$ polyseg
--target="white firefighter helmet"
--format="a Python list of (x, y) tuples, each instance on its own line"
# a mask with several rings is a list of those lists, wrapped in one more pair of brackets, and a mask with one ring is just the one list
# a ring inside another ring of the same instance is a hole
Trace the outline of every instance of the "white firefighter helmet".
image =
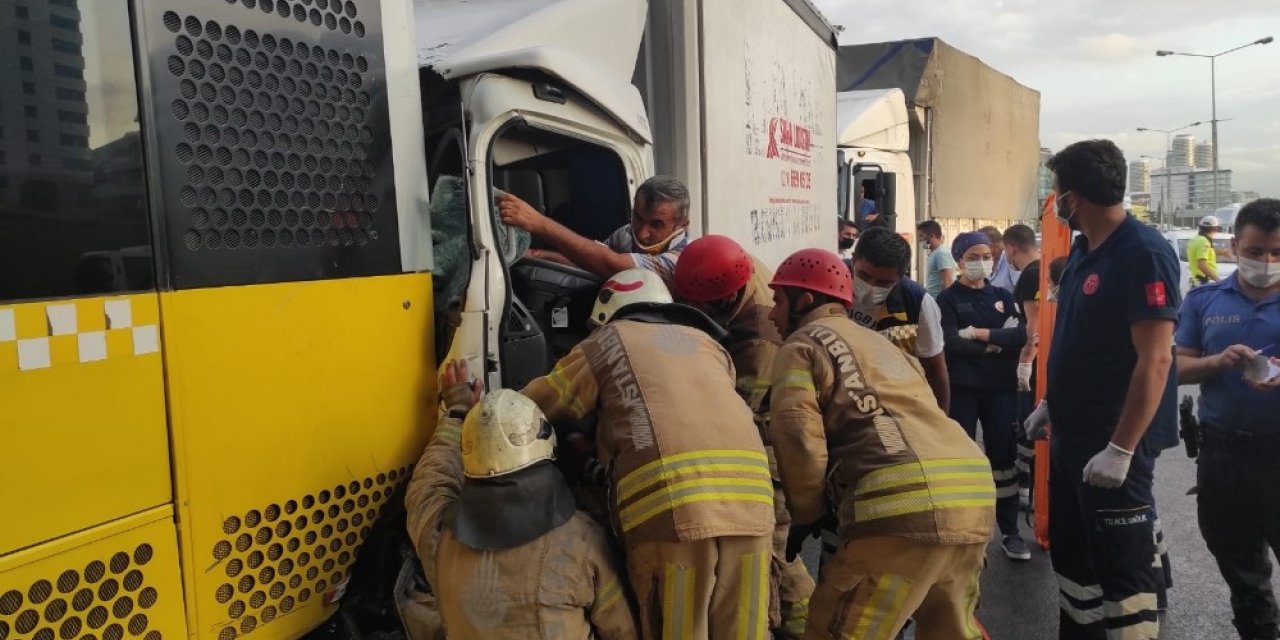
[(673, 298), (663, 280), (655, 273), (649, 269), (631, 268), (615, 274), (601, 288), (591, 314), (591, 321), (601, 326), (609, 322), (617, 311), (625, 306), (637, 303), (673, 303)]
[(528, 467), (543, 460), (554, 460), (556, 440), (553, 430), (536, 404), (530, 399), (515, 390), (499, 389), (487, 395), (467, 414), (462, 428), (461, 441), (464, 475), (473, 478), (488, 478), (505, 475)]

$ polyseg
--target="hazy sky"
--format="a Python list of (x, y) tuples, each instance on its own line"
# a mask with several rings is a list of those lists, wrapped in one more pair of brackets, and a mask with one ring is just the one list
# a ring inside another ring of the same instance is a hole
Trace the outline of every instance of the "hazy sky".
[(1157, 49), (1213, 54), (1270, 35), (1279, 41), (1268, 45), (1250, 47), (1217, 59), (1218, 117), (1232, 120), (1219, 123), (1219, 167), (1233, 170), (1233, 188), (1280, 197), (1280, 4), (1275, 0), (1076, 0), (1069, 2), (1027, 0), (812, 0), (833, 23), (843, 26), (841, 45), (931, 36), (939, 37), (1041, 93), (1041, 145), (1055, 150), (1087, 136), (1112, 138), (1132, 160), (1143, 154), (1154, 158), (1153, 167), (1163, 166), (1165, 134), (1136, 132), (1137, 127), (1170, 129), (1202, 119), (1206, 124), (1186, 130), (1201, 140), (1210, 140), (1210, 61), (1196, 58), (1154, 56)]

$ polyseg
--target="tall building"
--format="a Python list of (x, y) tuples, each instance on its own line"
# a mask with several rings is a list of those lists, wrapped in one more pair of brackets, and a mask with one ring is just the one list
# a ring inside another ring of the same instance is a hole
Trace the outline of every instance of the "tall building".
[[(1163, 168), (1152, 171), (1150, 200), (1152, 209), (1165, 211), (1167, 220), (1174, 224), (1186, 225), (1202, 216), (1213, 213), (1215, 209), (1214, 186), (1214, 177), (1212, 169), (1199, 169), (1191, 167), (1175, 167), (1170, 169)], [(1231, 203), (1233, 194), (1231, 187), (1232, 172), (1226, 168), (1218, 171), (1218, 195), (1217, 202), (1219, 206)]]
[(6, 61), (6, 68), (0, 72), (0, 163), (5, 169), (0, 191), (0, 203), (16, 203), (23, 199), (27, 205), (50, 210), (60, 191), (73, 186), (89, 187), (94, 180), (89, 146), (88, 105), (86, 99), (85, 62), (82, 52), (81, 17), (77, 0), (34, 1), (24, 0), (0, 0), (0, 58)]
[(1207, 141), (1196, 144), (1194, 148), (1194, 166), (1197, 168), (1212, 168), (1213, 162), (1213, 145), (1211, 141)]
[(1039, 186), (1038, 193), (1038, 202), (1042, 208), (1048, 196), (1052, 191), (1052, 176), (1046, 165), (1047, 161), (1052, 157), (1053, 153), (1051, 149), (1041, 147), (1040, 152), (1038, 179)]
[(1140, 159), (1130, 162), (1129, 166), (1128, 185), (1128, 190), (1131, 194), (1136, 193), (1149, 193), (1151, 188), (1151, 160), (1143, 155)]
[(1189, 134), (1179, 134), (1173, 138), (1166, 166), (1173, 168), (1186, 167), (1195, 167), (1195, 139), (1193, 135)]

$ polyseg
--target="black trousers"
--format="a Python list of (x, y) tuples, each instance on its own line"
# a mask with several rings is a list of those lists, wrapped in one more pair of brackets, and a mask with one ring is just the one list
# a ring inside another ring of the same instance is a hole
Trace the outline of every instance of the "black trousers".
[(1273, 640), (1280, 637), (1278, 630), (1280, 615), (1271, 585), (1272, 563), (1269, 553), (1280, 556), (1280, 465), (1276, 462), (1280, 453), (1280, 437), (1269, 444), (1213, 437), (1218, 432), (1206, 430), (1204, 445), (1198, 459), (1198, 518), (1201, 532), (1230, 590), (1234, 624), (1241, 638)]
[(1134, 454), (1125, 484), (1116, 489), (1101, 489), (1083, 483), (1083, 469), (1089, 460), (1106, 445), (1106, 440), (1088, 443), (1064, 443), (1055, 436), (1051, 444), (1050, 483), (1050, 556), (1060, 588), (1059, 640), (1103, 640), (1110, 638), (1153, 640), (1158, 637), (1158, 595), (1165, 585), (1165, 577), (1157, 559), (1154, 500), (1152, 489), (1155, 455), (1142, 443)]
[(953, 385), (951, 391), (950, 414), (965, 430), (971, 438), (976, 438), (978, 423), (981, 422), (983, 433), (983, 446), (992, 467), (997, 498), (996, 509), (997, 524), (1002, 535), (1018, 535), (1018, 485), (1016, 465), (1017, 453), (1017, 434), (1023, 430), (1017, 421), (1018, 401), (1016, 388), (1005, 390), (995, 390)]

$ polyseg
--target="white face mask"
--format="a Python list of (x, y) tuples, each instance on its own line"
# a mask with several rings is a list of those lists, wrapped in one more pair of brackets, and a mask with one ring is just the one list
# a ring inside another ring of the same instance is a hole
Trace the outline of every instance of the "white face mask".
[(1239, 256), (1237, 266), (1241, 278), (1250, 285), (1259, 288), (1268, 289), (1280, 281), (1280, 262), (1265, 262)]
[(982, 280), (990, 277), (993, 271), (993, 261), (989, 258), (981, 260), (972, 260), (963, 262), (963, 269), (965, 277), (972, 281)]
[(860, 303), (869, 303), (875, 305), (882, 305), (893, 288), (873, 286), (867, 283), (855, 275), (853, 279), (853, 288), (856, 301)]

